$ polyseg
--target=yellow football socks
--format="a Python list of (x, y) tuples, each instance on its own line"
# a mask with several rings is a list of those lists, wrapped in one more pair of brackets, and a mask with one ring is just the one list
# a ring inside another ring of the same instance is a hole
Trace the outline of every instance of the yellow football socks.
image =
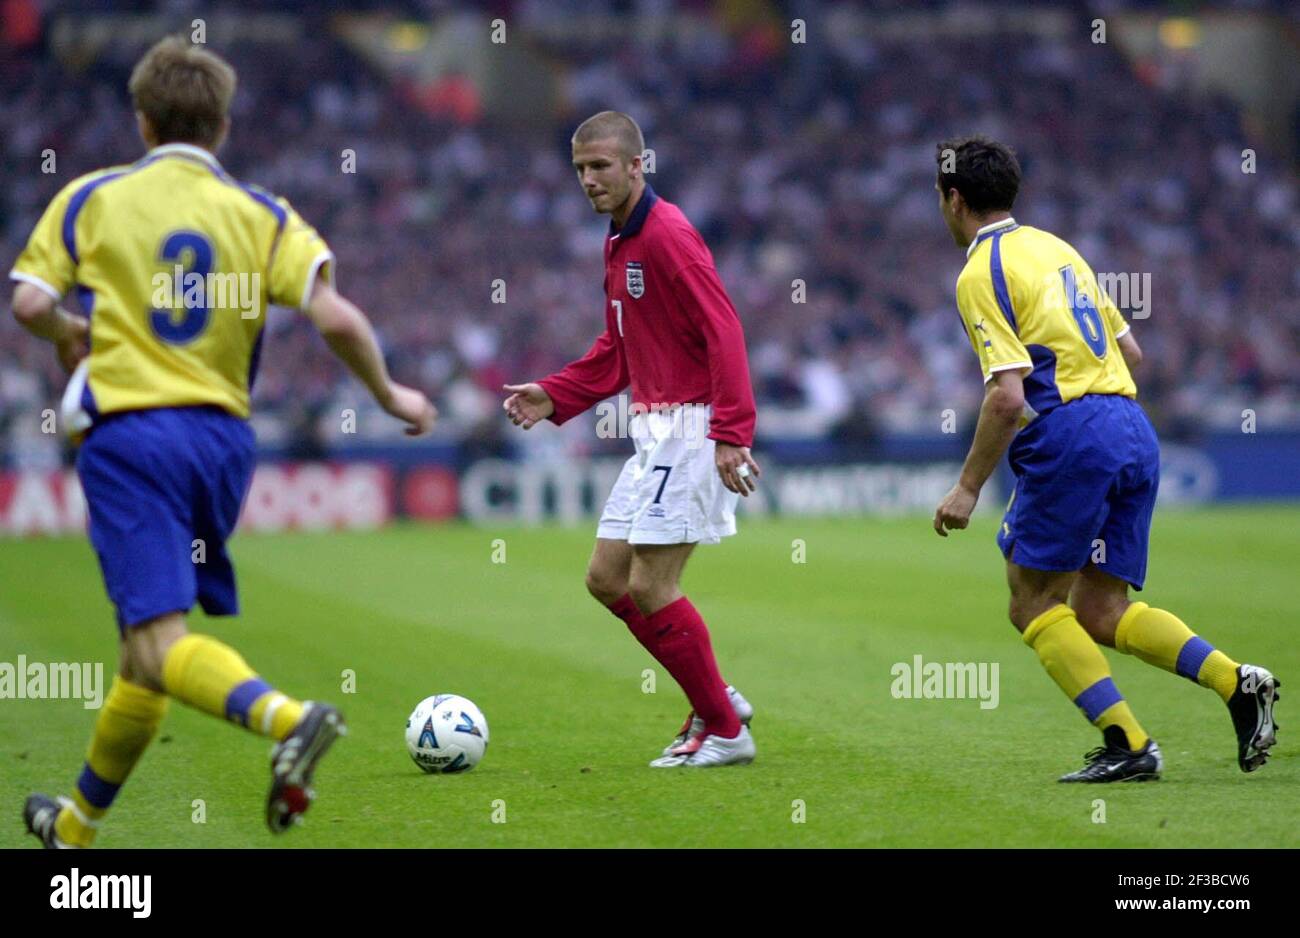
[(1116, 649), (1167, 671), (1178, 674), (1216, 691), (1226, 703), (1237, 687), (1237, 663), (1196, 635), (1176, 615), (1141, 602), (1133, 602), (1118, 622), (1115, 638)]
[(303, 703), (283, 695), (257, 676), (237, 652), (210, 636), (187, 634), (169, 649), (163, 663), (163, 683), (166, 693), (159, 693), (116, 676), (100, 712), (84, 766), (69, 803), (63, 806), (54, 822), (57, 839), (72, 846), (90, 847), (100, 822), (157, 730), (168, 708), (168, 695), (205, 712), (240, 724), (260, 734), (283, 740), (302, 717)]
[(1108, 664), (1101, 650), (1079, 623), (1068, 605), (1058, 604), (1035, 618), (1024, 631), (1022, 640), (1035, 651), (1051, 678), (1082, 711), (1087, 719), (1103, 731), (1112, 724), (1121, 727), (1127, 736), (1129, 750), (1139, 750), (1146, 744), (1148, 737), (1113, 682)]
[(116, 676), (98, 716), (83, 770), (74, 789), (71, 805), (64, 805), (55, 822), (56, 836), (65, 843), (81, 847), (90, 847), (99, 822), (157, 731), (168, 708), (168, 697)]
[(163, 662), (163, 682), (168, 694), (199, 710), (235, 722), (263, 735), (279, 740), (286, 737), (302, 716), (303, 704), (279, 692), (257, 676), (237, 651), (209, 636), (190, 633), (176, 642), (169, 650)]

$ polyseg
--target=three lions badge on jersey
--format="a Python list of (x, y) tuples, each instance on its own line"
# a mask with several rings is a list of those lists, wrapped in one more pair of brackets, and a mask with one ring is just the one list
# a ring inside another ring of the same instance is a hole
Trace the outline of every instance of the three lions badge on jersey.
[(626, 265), (626, 279), (627, 291), (632, 298), (639, 299), (644, 295), (645, 287), (643, 268), (640, 262), (629, 261)]

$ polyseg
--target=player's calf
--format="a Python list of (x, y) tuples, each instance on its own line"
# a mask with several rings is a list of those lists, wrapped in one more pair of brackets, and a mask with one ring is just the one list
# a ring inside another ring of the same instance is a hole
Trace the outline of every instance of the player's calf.
[(1117, 624), (1114, 637), (1114, 647), (1122, 653), (1134, 655), (1145, 662), (1215, 691), (1226, 704), (1237, 690), (1239, 664), (1194, 632), (1177, 616), (1166, 610), (1152, 607), (1143, 602), (1132, 602)]
[(174, 643), (168, 651), (162, 667), (162, 681), (167, 693), (194, 708), (245, 727), (258, 734), (281, 740), (300, 722), (304, 712), (303, 703), (280, 692), (257, 674), (236, 650), (210, 636), (189, 633)]

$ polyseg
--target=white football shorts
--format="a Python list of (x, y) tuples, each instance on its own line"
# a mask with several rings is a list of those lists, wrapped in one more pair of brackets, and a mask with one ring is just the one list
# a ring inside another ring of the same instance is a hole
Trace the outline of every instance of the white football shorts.
[(632, 414), (627, 425), (637, 451), (624, 466), (603, 509), (597, 532), (597, 538), (624, 540), (631, 544), (668, 544), (691, 543), (714, 544), (736, 532), (735, 511), (739, 496), (724, 486), (715, 465), (715, 442), (708, 437), (711, 409), (709, 405), (685, 404), (661, 411)]

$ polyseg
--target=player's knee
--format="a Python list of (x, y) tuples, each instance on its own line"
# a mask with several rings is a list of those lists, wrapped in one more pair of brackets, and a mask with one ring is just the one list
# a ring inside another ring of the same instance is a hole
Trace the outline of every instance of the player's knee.
[(1022, 634), (1036, 618), (1055, 606), (1060, 604), (1060, 600), (1051, 594), (1034, 592), (1013, 594), (1009, 603), (1008, 616), (1011, 622)]
[(644, 611), (654, 605), (656, 591), (652, 584), (643, 581), (631, 580), (628, 586), (628, 593), (638, 608)]
[(609, 605), (628, 592), (628, 583), (622, 578), (595, 568), (589, 568), (586, 574), (585, 583), (588, 592), (598, 601), (605, 605)]
[(1116, 628), (1119, 620), (1128, 604), (1127, 600), (1119, 600), (1108, 598), (1077, 598), (1072, 601), (1071, 605), (1080, 624), (1094, 641), (1113, 648)]
[(644, 575), (640, 576), (634, 571), (628, 582), (627, 591), (635, 604), (644, 612), (648, 610), (655, 610), (665, 605), (664, 596), (672, 592), (673, 586), (658, 582), (653, 578)]
[(1008, 617), (1010, 621), (1017, 630), (1023, 633), (1031, 620), (1033, 616), (1027, 616), (1026, 605), (1022, 599), (1013, 595), (1009, 603), (1008, 610)]
[(130, 627), (123, 641), (121, 667), (123, 677), (132, 682), (156, 691), (163, 691), (163, 668), (169, 649), (187, 633), (183, 614), (173, 613)]
[(141, 650), (138, 646), (124, 645), (121, 660), (120, 670), (122, 677), (131, 683), (159, 692), (164, 691), (162, 662), (157, 655)]

